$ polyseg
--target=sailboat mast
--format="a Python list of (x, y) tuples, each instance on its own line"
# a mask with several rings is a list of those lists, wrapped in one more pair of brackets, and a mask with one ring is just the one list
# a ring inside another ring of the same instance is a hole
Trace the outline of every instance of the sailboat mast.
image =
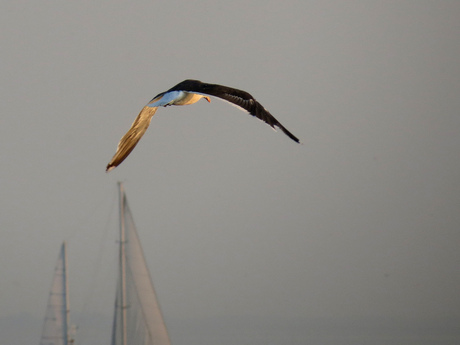
[(68, 345), (73, 342), (72, 335), (69, 331), (70, 316), (69, 305), (68, 265), (66, 245), (65, 241), (62, 242), (59, 253), (57, 262), (55, 268), (51, 287), (48, 299), (47, 307), (44, 321), (40, 343), (42, 345), (56, 344), (61, 345)]
[(67, 345), (69, 342), (69, 322), (70, 324), (69, 318), (70, 314), (69, 303), (69, 298), (68, 275), (67, 276), (68, 269), (67, 250), (66, 248), (67, 246), (65, 241), (64, 240), (62, 245), (63, 255), (63, 259), (64, 263), (63, 268), (63, 275), (64, 293), (65, 293), (64, 300), (64, 314), (65, 312), (64, 319), (63, 331), (64, 333), (64, 344)]
[(125, 213), (124, 206), (124, 191), (123, 186), (121, 182), (119, 182), (119, 190), (120, 212), (120, 266), (121, 288), (121, 322), (122, 341), (122, 345), (127, 345), (127, 312), (126, 289), (126, 265), (125, 242), (125, 221), (124, 217)]

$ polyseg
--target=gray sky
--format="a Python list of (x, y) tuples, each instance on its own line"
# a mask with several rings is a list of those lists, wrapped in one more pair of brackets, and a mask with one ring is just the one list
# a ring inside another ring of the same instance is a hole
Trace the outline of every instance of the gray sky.
[[(178, 1), (44, 1), (17, 0), (3, 2), (0, 7), (1, 62), (0, 67), (1, 112), (0, 285), (0, 331), (9, 345), (38, 341), (54, 266), (62, 239), (69, 242), (72, 319), (80, 325), (80, 344), (108, 342), (115, 283), (117, 180), (123, 180), (174, 345), (251, 343), (332, 344), (458, 344), (460, 315), (459, 240), (460, 211), (459, 155), (460, 141), (460, 1)], [(104, 171), (119, 141), (142, 107), (155, 95), (188, 78), (240, 88), (253, 94), (277, 119), (305, 143), (297, 146), (281, 132), (275, 133), (263, 123), (218, 100), (159, 110), (144, 138), (125, 162), (108, 175)]]

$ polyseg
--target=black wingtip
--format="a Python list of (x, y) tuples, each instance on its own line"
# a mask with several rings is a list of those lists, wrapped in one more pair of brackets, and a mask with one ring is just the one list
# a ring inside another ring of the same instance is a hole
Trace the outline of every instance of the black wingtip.
[(297, 143), (300, 143), (300, 140), (291, 133), (289, 131), (285, 130), (284, 133), (290, 138)]
[(291, 139), (297, 143), (301, 144), (300, 140), (289, 131), (283, 126), (282, 125), (278, 123), (277, 126)]

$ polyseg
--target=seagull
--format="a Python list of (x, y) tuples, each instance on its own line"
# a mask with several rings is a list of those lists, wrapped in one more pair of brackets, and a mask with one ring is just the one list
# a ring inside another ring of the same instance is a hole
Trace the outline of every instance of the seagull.
[(196, 103), (202, 98), (211, 103), (210, 96), (214, 96), (230, 103), (265, 122), (275, 130), (275, 125), (279, 128), (290, 138), (299, 144), (299, 139), (290, 132), (273, 116), (258, 102), (248, 93), (238, 89), (216, 84), (205, 83), (198, 80), (194, 80), (188, 79), (181, 82), (168, 90), (157, 95), (142, 109), (129, 130), (121, 139), (119, 143), (115, 154), (106, 168), (107, 173), (123, 162), (125, 158), (129, 155), (146, 131), (150, 123), (153, 116), (159, 107), (165, 107), (173, 105), (188, 105)]

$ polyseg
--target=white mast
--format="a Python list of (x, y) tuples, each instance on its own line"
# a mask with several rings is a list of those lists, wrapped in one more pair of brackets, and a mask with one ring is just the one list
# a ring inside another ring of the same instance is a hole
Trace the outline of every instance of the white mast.
[(153, 286), (142, 248), (122, 184), (119, 181), (120, 215), (120, 230), (119, 263), (116, 298), (112, 332), (112, 345), (171, 345)]
[(67, 345), (73, 342), (73, 340), (69, 333), (69, 319), (70, 315), (69, 306), (69, 298), (67, 257), (66, 242), (63, 241), (56, 265), (47, 305), (47, 306), (40, 344), (45, 345), (51, 344), (56, 345)]
[(67, 345), (70, 343), (69, 328), (70, 320), (69, 322), (70, 314), (69, 297), (68, 276), (67, 271), (68, 273), (67, 248), (66, 241), (63, 241), (62, 247), (63, 253), (64, 267), (63, 271), (64, 289), (65, 296), (64, 297), (65, 304), (64, 308), (65, 316), (64, 320), (65, 320), (63, 329), (64, 333), (65, 341), (65, 345)]
[(118, 182), (119, 186), (120, 217), (120, 266), (121, 288), (121, 323), (122, 345), (127, 345), (127, 314), (126, 291), (126, 265), (125, 242), (125, 229), (124, 212), (125, 214), (124, 205), (124, 191), (123, 187), (122, 182)]

